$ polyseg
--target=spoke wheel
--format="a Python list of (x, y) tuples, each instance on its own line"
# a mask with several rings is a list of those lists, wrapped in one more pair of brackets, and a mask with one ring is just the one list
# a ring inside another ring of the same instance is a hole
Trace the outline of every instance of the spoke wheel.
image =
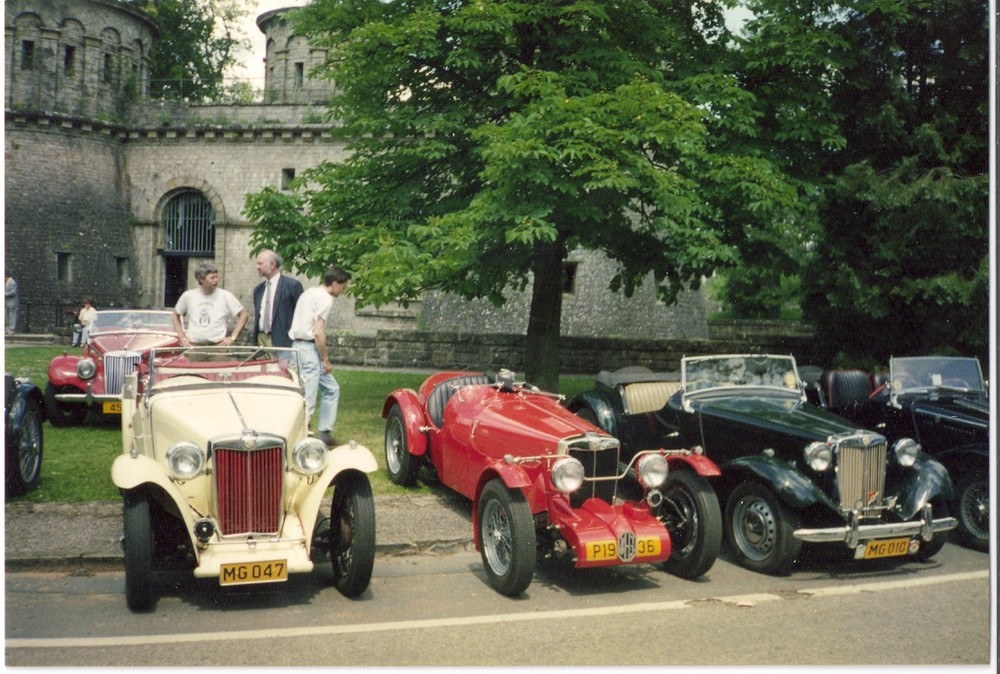
[(40, 478), (43, 450), (43, 441), (41, 411), (37, 402), (30, 398), (25, 401), (26, 405), (18, 432), (6, 450), (6, 487), (9, 495), (21, 495), (36, 488)]
[(493, 480), (485, 486), (480, 497), (478, 510), (479, 520), (478, 524), (479, 546), (483, 563), (490, 583), (501, 594), (512, 596), (522, 593), (529, 585), (533, 576), (536, 559), (536, 538), (531, 513), (523, 494), (516, 490), (509, 490), (501, 480)]
[(978, 470), (970, 470), (956, 481), (956, 510), (959, 523), (956, 534), (962, 544), (973, 549), (986, 552), (989, 548), (989, 524), (990, 506), (989, 483), (984, 473)]
[(124, 506), (124, 540), (125, 590), (127, 606), (131, 611), (139, 612), (151, 609), (157, 600), (152, 581), (153, 533), (149, 498), (145, 493), (130, 492), (125, 495)]
[(716, 494), (705, 478), (689, 470), (675, 470), (670, 472), (662, 491), (664, 500), (659, 509), (660, 517), (670, 533), (672, 546), (670, 557), (662, 564), (665, 571), (682, 578), (693, 579), (702, 576), (712, 567), (720, 551), (722, 536), (722, 515)]
[(747, 482), (736, 487), (728, 499), (726, 511), (726, 536), (737, 562), (742, 566), (751, 570), (772, 575), (787, 575), (801, 550), (801, 542), (793, 537), (792, 532), (798, 528), (798, 517), (784, 507), (774, 494), (767, 487), (755, 482)]
[(407, 442), (405, 421), (400, 407), (396, 405), (390, 409), (387, 419), (384, 439), (387, 471), (393, 483), (403, 486), (411, 486), (415, 484), (419, 468), (418, 457), (411, 454)]
[(375, 554), (375, 513), (371, 485), (366, 475), (352, 471), (337, 477), (331, 508), (331, 553), (334, 584), (344, 596), (357, 597), (366, 590), (371, 580)]
[(59, 393), (80, 393), (79, 389), (71, 386), (58, 387), (48, 382), (45, 391), (45, 401), (47, 416), (53, 427), (68, 427), (81, 425), (85, 420), (87, 413), (87, 406), (83, 403), (66, 403), (56, 400), (55, 395)]

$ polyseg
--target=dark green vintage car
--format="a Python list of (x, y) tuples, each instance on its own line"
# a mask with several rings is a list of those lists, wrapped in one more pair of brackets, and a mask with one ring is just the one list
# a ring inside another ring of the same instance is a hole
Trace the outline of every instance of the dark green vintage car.
[(572, 399), (568, 408), (621, 440), (624, 456), (644, 449), (694, 447), (716, 462), (723, 474), (712, 483), (725, 507), (724, 533), (737, 563), (749, 569), (775, 575), (789, 573), (804, 543), (828, 543), (846, 546), (857, 560), (890, 557), (926, 559), (936, 554), (957, 522), (947, 510), (954, 491), (947, 470), (910, 439), (898, 439), (890, 448), (884, 435), (863, 429), (808, 402), (792, 356), (743, 354), (684, 358), (679, 373), (654, 373), (641, 367), (599, 374), (595, 388)]

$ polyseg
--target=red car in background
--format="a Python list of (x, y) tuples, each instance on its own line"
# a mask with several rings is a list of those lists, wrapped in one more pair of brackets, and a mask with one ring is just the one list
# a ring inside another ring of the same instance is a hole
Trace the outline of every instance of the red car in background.
[(104, 414), (119, 415), (121, 411), (121, 392), (125, 377), (136, 369), (137, 365), (147, 359), (150, 349), (177, 345), (178, 341), (171, 317), (172, 312), (165, 310), (106, 310), (97, 312), (81, 355), (65, 353), (50, 362), (44, 397), (47, 417), (54, 427), (76, 426), (83, 423), (91, 406)]
[[(668, 504), (671, 468), (686, 466), (681, 474), (718, 475), (718, 469), (709, 459), (687, 450), (637, 452), (627, 463), (622, 463), (619, 441), (560, 405), (562, 397), (515, 380), (512, 372), (503, 369), (498, 375), (443, 372), (428, 377), (417, 391), (402, 388), (391, 393), (384, 404), (386, 461), (389, 476), (396, 484), (413, 485), (422, 467), (432, 469), (442, 483), (473, 501), (473, 534), (490, 583), (501, 594), (518, 595), (531, 583), (537, 556), (568, 559), (578, 568), (661, 562), (667, 571), (684, 578), (699, 578), (713, 565), (721, 543), (721, 512), (713, 491), (705, 479), (685, 481), (685, 498)], [(689, 528), (684, 547), (673, 545), (673, 528)]]

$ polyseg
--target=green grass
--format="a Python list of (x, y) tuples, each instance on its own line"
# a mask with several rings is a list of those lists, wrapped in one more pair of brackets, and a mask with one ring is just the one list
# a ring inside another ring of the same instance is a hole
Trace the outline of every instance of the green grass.
[[(38, 489), (16, 500), (32, 502), (76, 502), (98, 500), (117, 500), (119, 495), (110, 478), (111, 462), (123, 451), (119, 419), (92, 415), (82, 427), (54, 428), (47, 422), (43, 425), (44, 447), (41, 481)], [(370, 476), (375, 494), (426, 493), (428, 488), (422, 485), (407, 491), (391, 483), (384, 469), (384, 421), (380, 415), (387, 394), (398, 388), (417, 388), (427, 375), (418, 373), (335, 367), (334, 373), (342, 389), (335, 436), (340, 441), (354, 440), (370, 449), (379, 462), (380, 470)], [(28, 377), (44, 391), (48, 365), (52, 358), (66, 351), (68, 347), (50, 346), (7, 346), (5, 350), (5, 371), (17, 376)], [(576, 376), (560, 378), (560, 390), (568, 398), (592, 386), (594, 378)]]

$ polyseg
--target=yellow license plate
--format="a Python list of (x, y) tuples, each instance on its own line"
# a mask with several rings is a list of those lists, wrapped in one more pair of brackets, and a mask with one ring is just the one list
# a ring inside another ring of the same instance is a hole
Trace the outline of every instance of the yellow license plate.
[(871, 559), (900, 556), (908, 554), (910, 543), (910, 538), (900, 538), (896, 539), (889, 539), (868, 541), (865, 548), (864, 559)]
[(276, 582), (287, 580), (287, 564), (285, 560), (272, 560), (268, 561), (245, 563), (223, 564), (220, 570), (220, 585), (229, 585)]
[(114, 402), (104, 402), (102, 406), (102, 410), (104, 414), (122, 414), (122, 403), (117, 401)]
[[(615, 559), (618, 557), (618, 547), (616, 541), (612, 540), (588, 542), (586, 546), (586, 561), (599, 561)], [(661, 542), (658, 536), (637, 538), (635, 557), (645, 557), (656, 556), (661, 553)]]

